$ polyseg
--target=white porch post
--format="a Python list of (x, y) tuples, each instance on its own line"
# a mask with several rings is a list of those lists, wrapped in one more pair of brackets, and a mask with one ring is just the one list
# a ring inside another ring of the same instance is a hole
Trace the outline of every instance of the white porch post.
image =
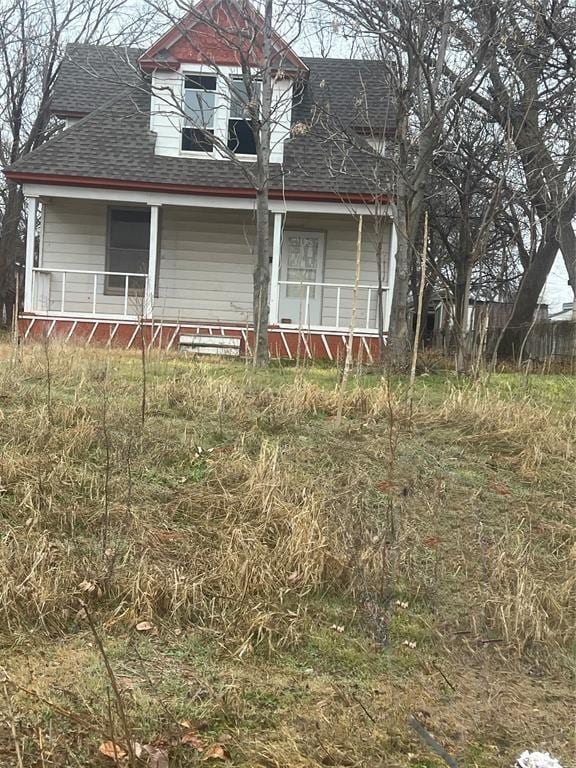
[(283, 214), (278, 212), (273, 213), (274, 219), (272, 251), (271, 276), (270, 285), (270, 300), (269, 323), (274, 326), (279, 323), (279, 285), (280, 265), (282, 242)]
[(384, 314), (384, 332), (389, 331), (392, 300), (392, 295), (394, 284), (396, 264), (397, 242), (397, 232), (395, 223), (392, 217), (390, 223), (391, 231), (390, 235), (387, 279), (388, 289), (386, 293), (386, 300)]
[(33, 274), (35, 244), (36, 222), (38, 199), (37, 197), (27, 197), (27, 223), (26, 238), (25, 261), (25, 280), (24, 303), (24, 311), (29, 312), (33, 311), (33, 284), (34, 272)]
[(158, 256), (159, 213), (160, 205), (150, 205), (150, 231), (149, 248), (148, 271), (147, 287), (146, 308), (146, 315), (151, 317), (153, 313), (154, 303), (156, 288), (156, 283)]

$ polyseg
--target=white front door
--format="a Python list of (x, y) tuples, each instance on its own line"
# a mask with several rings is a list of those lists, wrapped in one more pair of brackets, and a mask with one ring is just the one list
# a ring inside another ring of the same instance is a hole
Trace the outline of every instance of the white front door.
[(284, 232), (280, 265), (279, 306), (279, 323), (300, 326), (317, 326), (321, 324), (322, 304), (322, 287), (313, 284), (322, 283), (324, 263), (324, 233), (311, 231), (292, 231), (288, 230)]

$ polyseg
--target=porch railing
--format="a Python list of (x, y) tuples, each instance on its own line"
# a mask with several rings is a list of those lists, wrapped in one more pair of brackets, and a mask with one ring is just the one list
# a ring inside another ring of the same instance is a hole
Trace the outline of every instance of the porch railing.
[[(284, 286), (294, 286), (300, 288), (300, 294), (296, 299), (299, 303), (298, 321), (288, 324), (292, 326), (301, 326), (305, 328), (317, 326), (326, 329), (344, 331), (349, 329), (351, 321), (354, 285), (345, 283), (309, 282), (280, 280), (278, 283), (280, 295)], [(388, 288), (383, 286), (382, 307), (378, 308), (378, 286), (359, 284), (356, 299), (356, 329), (367, 332), (377, 332), (379, 310), (386, 317), (386, 306), (388, 299)], [(313, 289), (320, 291), (320, 323), (314, 323), (312, 318), (311, 303), (311, 293)], [(282, 314), (282, 299), (279, 299), (280, 319)], [(284, 323), (280, 320), (280, 325), (289, 325)]]
[[(32, 272), (32, 311), (58, 316), (72, 314), (77, 317), (99, 317), (136, 319), (148, 313), (148, 275), (144, 273), (126, 273), (111, 271), (35, 267)], [(352, 283), (306, 282), (279, 280), (278, 285), (278, 294), (286, 293), (285, 287), (294, 285), (298, 290), (297, 295), (290, 297), (292, 308), (296, 307), (295, 317), (288, 323), (282, 321), (283, 301), (279, 296), (279, 324), (284, 327), (318, 329), (343, 332), (349, 329), (351, 319), (354, 287)], [(362, 284), (358, 285), (355, 328), (359, 331), (377, 333), (379, 310), (386, 316), (388, 297), (388, 288), (384, 287), (381, 311), (378, 306), (378, 286)], [(114, 279), (115, 284), (110, 286), (110, 278)], [(192, 314), (195, 307), (190, 307)]]
[[(148, 275), (144, 273), (124, 273), (120, 272), (34, 267), (33, 272), (32, 300), (33, 311), (59, 315), (73, 314), (77, 316), (94, 317), (104, 315), (111, 317), (133, 318), (144, 314), (148, 293)], [(116, 278), (116, 285), (110, 286), (110, 278)]]

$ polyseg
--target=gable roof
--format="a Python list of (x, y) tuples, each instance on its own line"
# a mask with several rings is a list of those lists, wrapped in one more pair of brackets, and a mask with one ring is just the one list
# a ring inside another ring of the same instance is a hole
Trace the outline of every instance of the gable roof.
[[(257, 9), (247, 0), (200, 0), (182, 19), (177, 22), (140, 57), (140, 64), (143, 70), (170, 69), (179, 63), (210, 63), (218, 65), (240, 65), (242, 55), (247, 55), (255, 67), (258, 63), (260, 53), (257, 41), (265, 20)], [(307, 69), (301, 59), (277, 33), (272, 33), (272, 47), (277, 67), (287, 70), (301, 71)], [(246, 28), (254, 37), (248, 40), (243, 33)], [(248, 49), (256, 43), (254, 53)]]
[[(82, 119), (5, 171), (12, 180), (94, 186), (161, 189), (165, 191), (254, 196), (253, 190), (240, 166), (226, 159), (169, 157), (155, 154), (155, 136), (149, 129), (150, 84), (137, 68), (140, 50), (81, 45), (68, 48), (54, 92), (51, 109), (58, 115), (86, 115)], [(362, 110), (357, 109), (348, 89), (365, 80), (376, 84), (377, 62), (319, 59), (303, 59), (311, 73), (294, 102), (292, 122), (311, 126), (310, 130), (292, 136), (285, 144), (284, 164), (271, 167), (271, 196), (316, 199), (371, 197), (382, 192), (388, 170), (386, 160), (377, 161), (343, 141), (338, 143), (327, 135), (326, 115), (336, 117), (344, 124), (359, 120)], [(384, 126), (392, 117), (385, 90), (378, 85), (368, 99), (377, 103), (383, 98), (380, 108), (374, 110), (375, 120)]]

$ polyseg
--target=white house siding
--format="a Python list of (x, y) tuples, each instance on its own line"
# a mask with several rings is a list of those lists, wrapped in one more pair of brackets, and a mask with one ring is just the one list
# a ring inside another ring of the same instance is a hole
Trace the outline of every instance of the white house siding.
[[(154, 314), (158, 319), (182, 321), (191, 320), (245, 324), (252, 319), (252, 271), (255, 233), (254, 218), (250, 212), (171, 206), (161, 208), (160, 231), (159, 272)], [(44, 204), (41, 266), (47, 270), (61, 269), (106, 270), (107, 203), (55, 198)], [(323, 282), (352, 284), (354, 280), (356, 241), (356, 220), (350, 215), (288, 214), (285, 229), (324, 231), (326, 252), (323, 275)], [(68, 274), (66, 280), (65, 310), (67, 314), (92, 312), (92, 276)], [(361, 267), (361, 284), (377, 286), (374, 234), (370, 218), (364, 220), (364, 236)], [(104, 278), (99, 276), (96, 310), (101, 315), (121, 315), (124, 309), (124, 297), (104, 295)], [(50, 277), (50, 301), (36, 304), (36, 311), (60, 311), (62, 277), (53, 273)], [(322, 325), (334, 326), (336, 317), (336, 289), (326, 287), (323, 292)], [(352, 289), (342, 289), (340, 319), (342, 326), (350, 322)], [(366, 291), (359, 293), (357, 328), (366, 327)], [(141, 311), (141, 299), (131, 296), (128, 309), (131, 314), (138, 315)], [(374, 327), (376, 320), (376, 295), (374, 290), (368, 326)], [(386, 258), (389, 238), (385, 236)]]
[[(154, 314), (158, 319), (215, 321), (246, 323), (251, 318), (252, 264), (252, 245), (254, 241), (253, 219), (250, 213), (169, 206), (161, 210), (160, 231), (159, 274)], [(41, 265), (45, 270), (56, 269), (106, 270), (107, 204), (100, 202), (54, 199), (43, 207), (43, 249)], [(93, 276), (68, 273), (66, 277), (65, 313), (92, 313)], [(104, 295), (104, 278), (99, 276), (96, 312), (105, 315), (118, 315), (124, 312), (124, 297)], [(61, 311), (62, 276), (53, 272), (50, 276), (50, 302), (39, 300), (36, 311)], [(128, 307), (129, 314), (139, 315), (142, 311), (142, 298), (130, 297)]]
[(151, 131), (156, 134), (156, 142), (155, 151), (157, 155), (179, 156), (181, 147), (181, 125), (182, 121), (181, 112), (177, 109), (177, 105), (182, 103), (182, 76), (177, 72), (155, 72), (152, 77), (151, 107), (150, 124)]
[(177, 207), (167, 207), (162, 210), (160, 246), (160, 267), (157, 298), (155, 304), (155, 314), (163, 318), (205, 320), (246, 324), (252, 315), (252, 279), (253, 247), (255, 231), (253, 217), (247, 212)]

